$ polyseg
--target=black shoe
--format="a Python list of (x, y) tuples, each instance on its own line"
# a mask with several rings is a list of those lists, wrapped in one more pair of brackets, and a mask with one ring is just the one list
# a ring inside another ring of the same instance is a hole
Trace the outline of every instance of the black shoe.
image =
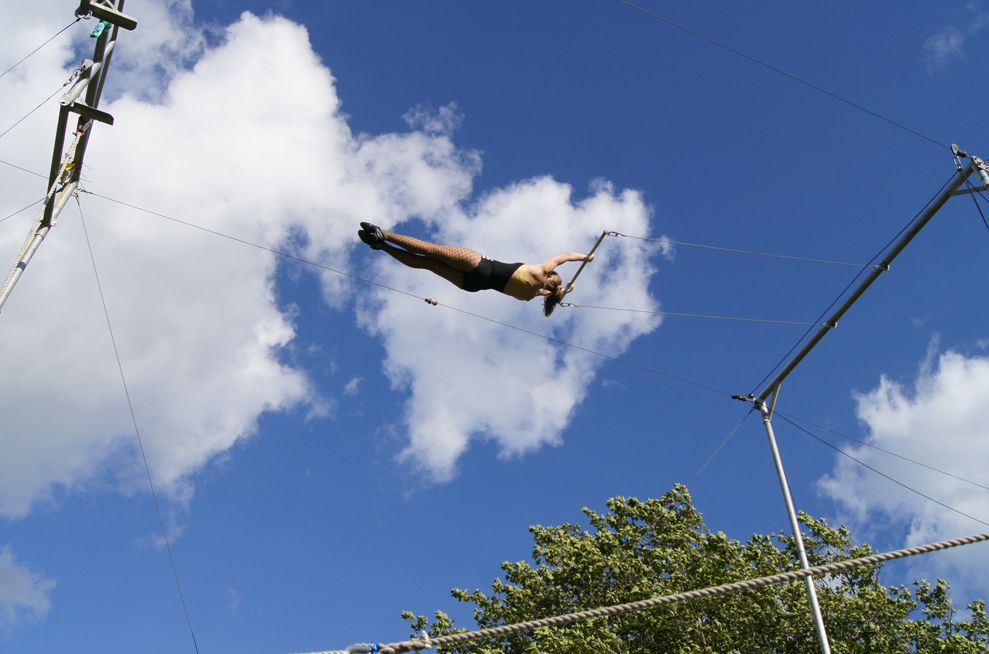
[(376, 239), (373, 235), (362, 229), (358, 231), (358, 237), (372, 249), (379, 250), (383, 248), (384, 239)]
[[(384, 243), (385, 239), (381, 229), (375, 225), (367, 222), (361, 222), (360, 224), (364, 232), (366, 232), (370, 238), (380, 245)], [(370, 245), (372, 244), (365, 240)], [(381, 249), (379, 247), (375, 249)]]

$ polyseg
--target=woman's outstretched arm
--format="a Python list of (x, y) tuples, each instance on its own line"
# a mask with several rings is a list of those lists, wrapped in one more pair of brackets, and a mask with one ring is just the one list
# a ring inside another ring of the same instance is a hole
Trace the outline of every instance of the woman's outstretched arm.
[(559, 266), (567, 262), (584, 261), (592, 261), (594, 256), (571, 251), (557, 255), (548, 259), (542, 264), (543, 272), (547, 275), (555, 270)]

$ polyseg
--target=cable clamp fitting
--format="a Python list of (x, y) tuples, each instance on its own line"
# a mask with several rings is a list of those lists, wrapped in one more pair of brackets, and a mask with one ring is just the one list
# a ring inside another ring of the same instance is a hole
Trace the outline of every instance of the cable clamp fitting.
[(424, 301), (428, 304), (432, 305), (433, 306), (437, 306), (439, 302), (435, 299), (431, 298), (426, 297), (428, 298), (424, 298)]

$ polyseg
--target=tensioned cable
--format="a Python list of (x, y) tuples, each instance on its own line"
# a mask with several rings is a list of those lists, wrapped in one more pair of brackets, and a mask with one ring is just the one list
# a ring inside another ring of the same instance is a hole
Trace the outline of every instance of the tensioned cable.
[(794, 415), (785, 413), (777, 409), (773, 412), (781, 415), (848, 440), (866, 447), (876, 450), (934, 472), (988, 491), (989, 487), (982, 484), (930, 465), (860, 439)]
[(989, 522), (966, 513), (916, 489), (901, 481), (881, 471), (859, 459), (788, 418), (784, 414), (779, 414), (782, 419), (815, 440), (873, 472), (911, 492), (950, 511), (989, 527)]
[(986, 200), (985, 196), (966, 178), (966, 183), (972, 191), (971, 195), (976, 208), (987, 230), (989, 230), (989, 222), (984, 214), (976, 196), (977, 195)]
[(560, 303), (560, 307), (603, 310), (658, 315), (670, 317), (677, 317), (727, 321), (734, 321), (754, 323), (797, 326), (822, 326), (821, 324), (808, 322), (767, 319), (722, 315), (674, 312), (659, 310), (650, 310), (577, 304), (564, 302)]
[(921, 132), (916, 130), (826, 88), (806, 80), (794, 74), (716, 39), (708, 35), (693, 29), (627, 0), (616, 0), (620, 3), (641, 13), (738, 56), (838, 101), (944, 149), (948, 150), (949, 146)]
[[(917, 213), (863, 266), (828, 306), (821, 313), (814, 323), (821, 323), (832, 309), (845, 295), (859, 279), (889, 247), (898, 240), (935, 200), (950, 183), (955, 173), (952, 173), (942, 186), (931, 197)], [(793, 345), (778, 361), (754, 387), (750, 394), (755, 394), (759, 389), (789, 358), (811, 333), (815, 327), (809, 327)]]
[(655, 374), (681, 383), (729, 397), (733, 395), (728, 391), (652, 368), (648, 366), (603, 353), (544, 334), (520, 327), (478, 314), (450, 305), (436, 302), (438, 306), (443, 306), (454, 311), (461, 313), (511, 329), (547, 340), (564, 346), (591, 354), (600, 358)]
[(663, 596), (516, 623), (485, 628), (474, 631), (465, 631), (431, 638), (425, 633), (423, 637), (387, 644), (357, 644), (342, 650), (314, 652), (310, 654), (353, 654), (375, 652), (382, 654), (393, 654), (447, 646), (484, 638), (505, 636), (530, 631), (542, 627), (561, 627), (599, 617), (608, 617), (636, 611), (640, 611), (678, 602), (689, 601), (740, 591), (751, 590), (775, 584), (795, 581), (808, 577), (822, 577), (858, 567), (875, 565), (899, 559), (987, 541), (989, 537), (988, 532), (880, 553), (767, 576), (739, 581)]
[(133, 405), (116, 341), (108, 308), (103, 291), (88, 231), (79, 198), (75, 196), (76, 201), (104, 313), (122, 384), (143, 463), (156, 512), (178, 593), (195, 650), (198, 654), (199, 650), (190, 615), (183, 591), (158, 497), (154, 484)]
[(35, 176), (45, 179), (49, 178), (48, 176), (7, 161), (0, 159), (0, 164), (8, 166)]
[(747, 419), (751, 416), (755, 409), (753, 406), (727, 435), (708, 458), (698, 469), (695, 473), (693, 480), (696, 481), (703, 472), (717, 456), (720, 452), (741, 428)]
[(41, 198), (10, 214), (0, 219), (0, 224), (26, 211), (44, 200), (46, 198)]
[(245, 245), (268, 252), (277, 256), (353, 279), (353, 280), (411, 297), (495, 324), (596, 356), (600, 358), (655, 374), (671, 380), (729, 397), (732, 395), (729, 391), (698, 382), (624, 359), (610, 355), (548, 335), (520, 327), (478, 314), (422, 296), (316, 262), (273, 248), (230, 235), (132, 204), (90, 191), (79, 189), (84, 193), (191, 228), (208, 233)]
[(82, 17), (78, 17), (52, 36), (42, 43), (29, 53), (0, 74), (1, 79), (43, 48), (44, 47), (82, 19)]
[(721, 252), (773, 258), (801, 262), (848, 267), (860, 267), (864, 264), (852, 262), (811, 257), (788, 255), (745, 249), (733, 248), (675, 240), (664, 237), (646, 237), (629, 235), (618, 232), (609, 232), (610, 235), (646, 241), (650, 241)]
[(0, 132), (0, 138), (2, 138), (14, 129), (53, 98), (64, 88), (74, 80), (71, 77), (67, 82), (57, 89), (44, 100), (26, 114), (20, 118), (2, 132)]

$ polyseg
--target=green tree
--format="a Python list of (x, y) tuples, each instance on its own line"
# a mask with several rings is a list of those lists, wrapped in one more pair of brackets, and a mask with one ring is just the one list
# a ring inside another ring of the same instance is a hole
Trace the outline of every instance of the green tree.
[[(611, 498), (605, 515), (583, 508), (590, 530), (575, 524), (530, 527), (534, 540), (532, 562), (502, 563), (503, 578), (494, 580), (490, 595), (479, 590), (453, 589), (453, 598), (474, 605), (474, 621), (483, 628), (627, 602), (771, 574), (800, 567), (794, 537), (783, 534), (755, 535), (744, 543), (708, 529), (685, 487), (679, 484), (659, 499)], [(589, 621), (564, 628), (548, 628), (502, 638), (478, 640), (445, 651), (484, 654), (503, 653), (559, 654), (752, 653), (798, 653), (819, 651), (803, 581), (798, 581)], [(916, 581), (912, 588), (883, 586), (878, 580), (879, 566), (861, 567), (817, 581), (818, 594), (834, 652), (843, 654), (900, 652), (989, 653), (989, 630), (984, 601), (971, 602), (966, 620), (957, 618), (946, 582)], [(853, 546), (849, 530), (800, 514), (810, 565), (818, 565), (875, 553), (868, 545)], [(425, 628), (433, 638), (461, 630), (440, 610), (432, 619), (404, 611), (403, 615), (416, 634)]]

